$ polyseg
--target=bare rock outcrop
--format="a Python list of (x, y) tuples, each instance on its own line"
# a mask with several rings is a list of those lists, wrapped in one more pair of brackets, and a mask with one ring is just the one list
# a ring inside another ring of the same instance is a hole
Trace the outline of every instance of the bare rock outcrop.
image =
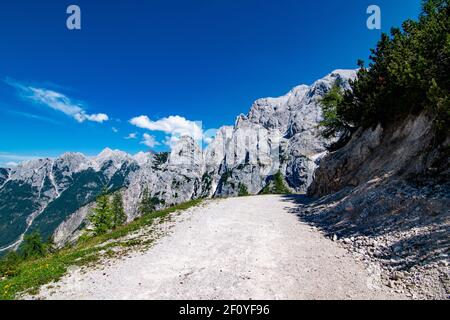
[(319, 198), (307, 206), (301, 213), (303, 219), (320, 227), (326, 234), (339, 240), (345, 246), (368, 262), (381, 266), (384, 280), (392, 289), (416, 298), (433, 298), (448, 299), (450, 295), (450, 271), (448, 266), (450, 245), (450, 197), (449, 162), (449, 139), (438, 144), (435, 139), (432, 121), (425, 113), (417, 116), (412, 116), (384, 128), (380, 125), (375, 128), (361, 129), (354, 134), (350, 142), (338, 151), (326, 155), (322, 160), (309, 189), (310, 194)]

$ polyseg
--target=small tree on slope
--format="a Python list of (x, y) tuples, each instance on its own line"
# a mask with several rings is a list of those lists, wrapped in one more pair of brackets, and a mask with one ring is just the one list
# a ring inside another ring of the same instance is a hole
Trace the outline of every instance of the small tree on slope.
[(44, 257), (47, 253), (47, 247), (43, 241), (42, 241), (40, 233), (38, 231), (34, 231), (34, 232), (30, 234), (25, 236), (23, 242), (21, 250), (21, 254), (24, 259), (35, 258)]
[(93, 210), (92, 214), (89, 218), (90, 222), (94, 225), (94, 234), (97, 235), (105, 233), (112, 229), (114, 225), (113, 213), (110, 205), (108, 196), (104, 193), (98, 197), (96, 202), (96, 206)]
[(111, 207), (113, 219), (113, 227), (115, 228), (122, 225), (126, 222), (127, 218), (127, 217), (124, 210), (123, 201), (122, 195), (118, 192), (116, 193), (115, 193), (112, 200)]

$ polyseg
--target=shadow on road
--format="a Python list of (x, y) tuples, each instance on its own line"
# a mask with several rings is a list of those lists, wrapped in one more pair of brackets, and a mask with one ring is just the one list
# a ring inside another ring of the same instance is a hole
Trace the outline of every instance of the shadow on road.
[(388, 239), (388, 246), (378, 246), (374, 254), (377, 258), (398, 264), (398, 269), (408, 269), (417, 264), (423, 265), (438, 261), (448, 260), (450, 244), (450, 216), (446, 199), (441, 199), (439, 205), (435, 205), (436, 200), (412, 197), (409, 198), (391, 191), (381, 194), (381, 192), (359, 196), (354, 194), (359, 190), (347, 188), (338, 193), (318, 199), (311, 198), (305, 195), (286, 195), (282, 197), (284, 201), (296, 204), (295, 208), (286, 207), (287, 211), (297, 216), (300, 221), (313, 225), (323, 232), (327, 237), (350, 238), (363, 237), (371, 239), (378, 238)]

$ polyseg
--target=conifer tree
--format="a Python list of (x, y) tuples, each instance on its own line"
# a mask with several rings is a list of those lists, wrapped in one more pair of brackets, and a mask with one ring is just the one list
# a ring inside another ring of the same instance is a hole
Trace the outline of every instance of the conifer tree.
[(114, 225), (114, 221), (110, 203), (108, 195), (104, 192), (96, 199), (96, 205), (89, 219), (92, 224), (93, 224), (94, 228), (94, 234), (97, 235), (105, 233), (112, 229)]
[(116, 192), (113, 197), (111, 205), (111, 207), (113, 218), (113, 227), (115, 228), (122, 225), (126, 222), (127, 218), (124, 208), (122, 194), (121, 196), (120, 192)]
[(27, 259), (32, 258), (36, 258), (45, 256), (47, 253), (47, 247), (43, 241), (42, 240), (40, 233), (38, 231), (34, 231), (34, 232), (30, 234), (25, 236), (23, 242), (21, 249), (21, 254), (23, 258)]
[(149, 193), (148, 188), (146, 187), (143, 192), (140, 205), (139, 207), (139, 211), (143, 214), (147, 214), (155, 211), (157, 206), (162, 202), (159, 199), (155, 197), (151, 197)]

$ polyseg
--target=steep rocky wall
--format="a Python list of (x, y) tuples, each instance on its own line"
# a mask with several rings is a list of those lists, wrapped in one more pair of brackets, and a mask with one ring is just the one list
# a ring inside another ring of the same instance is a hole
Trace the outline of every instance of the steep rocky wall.
[(254, 102), (248, 114), (239, 116), (234, 127), (223, 127), (205, 152), (206, 173), (212, 177), (213, 185), (217, 187), (211, 191), (214, 196), (238, 196), (240, 186), (244, 185), (251, 194), (256, 194), (261, 191), (277, 172), (281, 173), (293, 192), (305, 192), (312, 180), (313, 172), (317, 166), (317, 162), (326, 152), (326, 146), (331, 142), (322, 137), (318, 125), (322, 118), (321, 99), (331, 88), (338, 81), (345, 89), (349, 89), (349, 80), (354, 79), (357, 73), (353, 70), (337, 70), (317, 81), (310, 86), (304, 85), (297, 86), (281, 97), (260, 99)]
[(368, 263), (380, 266), (382, 278), (392, 289), (412, 297), (447, 299), (450, 292), (450, 272), (448, 255), (450, 251), (450, 217), (449, 138), (438, 146), (434, 138), (432, 122), (426, 114), (412, 116), (386, 128), (380, 126), (356, 132), (351, 140), (345, 147), (324, 157), (315, 173), (315, 179), (309, 189), (309, 194), (316, 197), (301, 214), (302, 219), (319, 227), (325, 233), (345, 246)]
[(427, 176), (437, 171), (442, 175), (448, 174), (448, 167), (436, 168), (435, 165), (445, 157), (444, 151), (449, 145), (448, 139), (439, 146), (433, 145), (434, 139), (432, 120), (425, 114), (417, 116), (411, 116), (404, 120), (384, 128), (380, 124), (376, 128), (360, 129), (353, 135), (351, 140), (346, 146), (335, 152), (326, 155), (322, 160), (320, 166), (315, 172), (314, 179), (309, 189), (309, 194), (315, 196), (321, 196), (336, 192), (346, 187), (356, 187), (372, 179), (387, 176), (398, 176), (407, 179), (413, 179), (422, 176)]

